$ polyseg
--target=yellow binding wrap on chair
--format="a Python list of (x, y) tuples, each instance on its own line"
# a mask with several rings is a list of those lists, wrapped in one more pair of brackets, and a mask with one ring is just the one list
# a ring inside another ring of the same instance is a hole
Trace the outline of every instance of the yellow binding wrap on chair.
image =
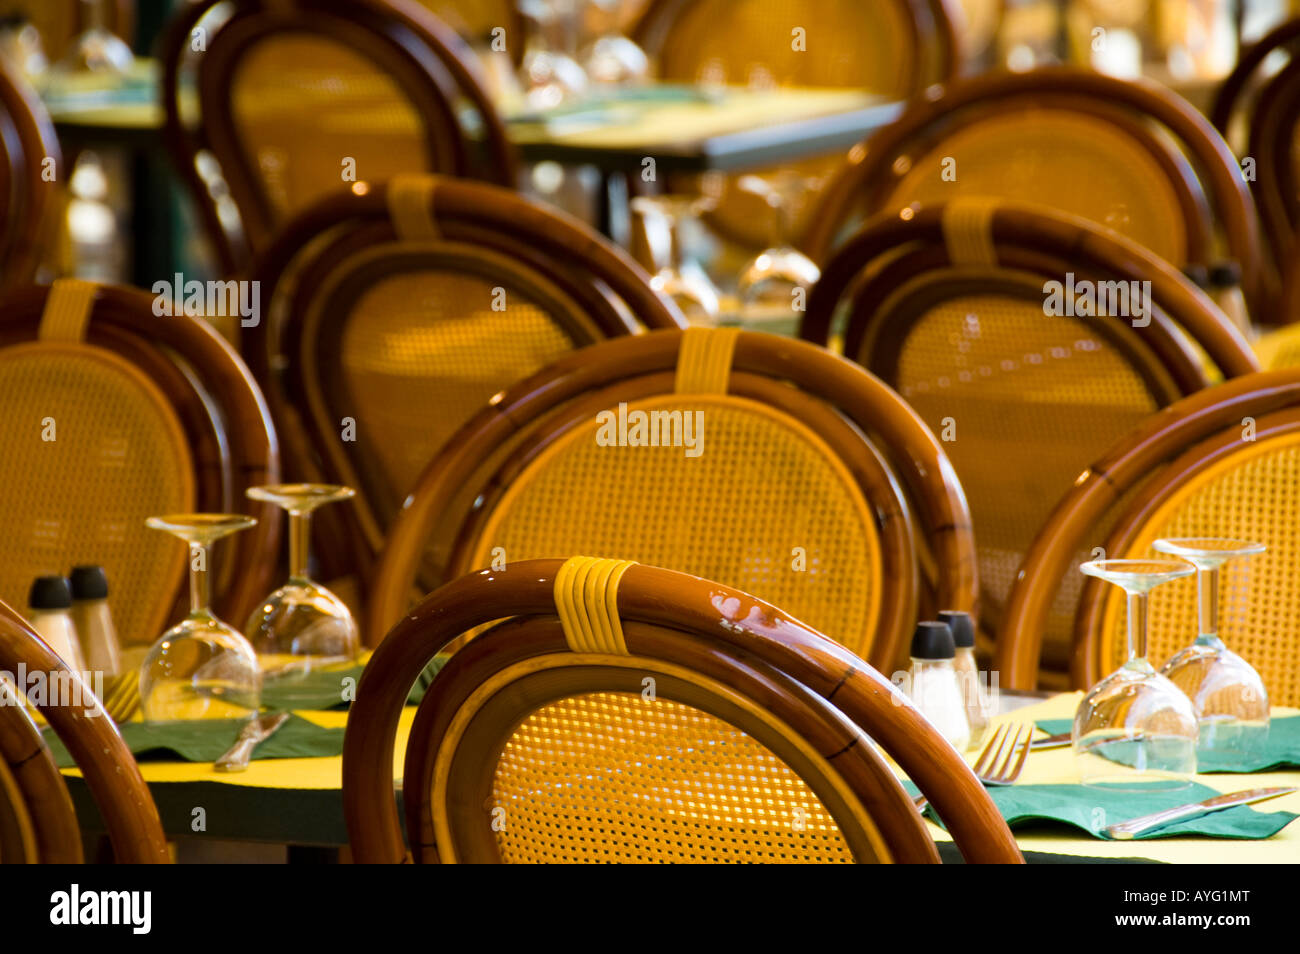
[(576, 556), (567, 560), (557, 574), (554, 585), (555, 604), (568, 644), (572, 652), (628, 655), (617, 607), (617, 593), (620, 580), (628, 568), (637, 564), (632, 561)]
[(439, 239), (439, 233), (432, 210), (436, 183), (433, 177), (422, 175), (402, 175), (389, 180), (386, 200), (390, 218), (400, 239), (413, 241)]
[(740, 332), (740, 328), (714, 328), (692, 327), (684, 330), (678, 358), (674, 390), (678, 394), (725, 394), (727, 391), (735, 343)]
[(948, 254), (953, 265), (967, 265), (995, 266), (998, 262), (992, 234), (992, 218), (1001, 202), (997, 199), (986, 197), (973, 197), (953, 200), (945, 206), (941, 225)]
[(85, 332), (93, 306), (94, 299), (99, 287), (97, 283), (76, 279), (61, 279), (54, 282), (47, 297), (38, 332), (40, 339), (46, 341), (82, 342)]

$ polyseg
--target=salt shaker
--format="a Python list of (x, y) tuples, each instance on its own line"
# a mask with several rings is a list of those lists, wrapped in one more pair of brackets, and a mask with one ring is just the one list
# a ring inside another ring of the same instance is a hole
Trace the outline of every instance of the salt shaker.
[(67, 578), (55, 575), (38, 577), (32, 584), (29, 595), (29, 621), (36, 632), (70, 669), (80, 673), (85, 671), (85, 665), (78, 636), (71, 615), (72, 598), (70, 585)]
[(970, 614), (962, 611), (944, 611), (939, 614), (939, 620), (948, 625), (953, 636), (955, 645), (954, 668), (963, 699), (971, 734), (970, 746), (974, 747), (983, 743), (992, 717), (992, 705), (984, 685), (974, 656), (975, 634), (974, 622)]
[(107, 602), (108, 588), (105, 571), (101, 566), (85, 565), (73, 568), (70, 578), (73, 603), (72, 616), (90, 670), (103, 673), (106, 678), (116, 675), (122, 670), (120, 644)]
[(930, 723), (960, 752), (969, 746), (971, 732), (956, 672), (954, 668), (955, 642), (949, 626), (942, 622), (921, 622), (916, 627), (911, 646), (910, 695), (913, 702)]

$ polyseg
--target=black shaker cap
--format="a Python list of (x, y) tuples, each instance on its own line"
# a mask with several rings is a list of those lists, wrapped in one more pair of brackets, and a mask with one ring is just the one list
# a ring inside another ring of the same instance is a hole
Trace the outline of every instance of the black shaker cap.
[(39, 577), (34, 580), (30, 589), (28, 602), (30, 607), (37, 610), (53, 610), (70, 608), (72, 603), (71, 591), (68, 579), (62, 576), (53, 575)]
[(88, 600), (105, 599), (108, 595), (108, 586), (105, 572), (102, 566), (92, 565), (81, 565), (73, 568), (70, 577), (72, 595), (74, 600)]
[(947, 624), (942, 622), (920, 622), (915, 629), (911, 645), (911, 656), (920, 659), (953, 659), (955, 655), (955, 644), (952, 632)]
[(972, 648), (975, 644), (975, 628), (973, 620), (969, 613), (962, 611), (943, 611), (938, 614), (938, 619), (948, 625), (953, 635), (955, 646), (959, 648)]

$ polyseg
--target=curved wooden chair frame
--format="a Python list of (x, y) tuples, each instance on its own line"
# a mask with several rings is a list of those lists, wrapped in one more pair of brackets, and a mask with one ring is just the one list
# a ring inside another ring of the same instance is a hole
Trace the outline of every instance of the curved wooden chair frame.
[[(1170, 133), (1185, 149), (1207, 191), (1231, 255), (1241, 265), (1243, 293), (1254, 317), (1268, 319), (1276, 293), (1276, 276), (1263, 266), (1259, 224), (1253, 199), (1230, 150), (1217, 131), (1186, 102), (1154, 83), (1124, 81), (1089, 71), (1063, 67), (1016, 73), (991, 74), (935, 90), (912, 105), (901, 117), (852, 151), (847, 165), (822, 194), (818, 211), (800, 245), (818, 262), (828, 258), (834, 241), (856, 199), (865, 199), (870, 210), (877, 211), (899, 175), (895, 160), (964, 114), (973, 121), (987, 115), (996, 115), (1015, 104), (1073, 109), (1114, 121), (1121, 111), (1135, 113), (1133, 120), (1151, 119)], [(1167, 166), (1168, 149), (1137, 120), (1122, 123), (1130, 135), (1140, 136), (1153, 156)], [(1178, 174), (1171, 182), (1184, 192), (1195, 185)], [(1189, 214), (1197, 207), (1193, 196), (1184, 194), (1183, 203)], [(1196, 216), (1188, 215), (1188, 228), (1197, 228)]]
[[(499, 115), (487, 93), (472, 53), (462, 39), (419, 4), (371, 0), (235, 0), (234, 11), (207, 44), (198, 78), (201, 119), (197, 126), (188, 125), (181, 113), (180, 77), (195, 25), (212, 7), (225, 0), (194, 0), (172, 19), (162, 42), (163, 101), (166, 112), (165, 135), (171, 152), (228, 273), (247, 264), (250, 253), (265, 247), (280, 224), (261, 186), (258, 174), (241, 150), (231, 94), (233, 76), (242, 57), (255, 42), (275, 33), (307, 32), (328, 38), (381, 66), (401, 88), (425, 124), (424, 143), (443, 171), (456, 175), (472, 175), (513, 187), (517, 178), (516, 158)], [(194, 162), (202, 150), (216, 156), (241, 216), (242, 236), (230, 235), (218, 218), (215, 204)], [(463, 97), (481, 118), (484, 158), (476, 161), (455, 109)]]
[[(974, 544), (965, 497), (936, 438), (894, 391), (860, 368), (812, 345), (743, 331), (736, 340), (730, 372), (731, 391), (785, 410), (818, 430), (844, 460), (875, 509), (883, 546), (903, 561), (912, 524), (908, 506), (916, 508), (920, 539), (927, 540), (935, 555), (934, 608), (973, 609), (977, 591)], [(457, 434), (425, 471), (391, 531), (372, 585), (366, 637), (372, 640), (388, 630), (405, 610), (434, 524), (466, 485), (480, 486), (483, 503), (461, 523), (450, 566), (443, 569), (443, 580), (472, 568), (464, 565), (476, 528), (518, 468), (576, 422), (593, 419), (594, 410), (652, 394), (671, 393), (683, 333), (664, 331), (634, 338), (614, 339), (565, 357), (504, 393)], [(898, 578), (885, 582), (889, 592), (871, 655), (885, 666), (895, 661), (916, 614), (915, 586), (901, 567)], [(515, 448), (506, 467), (480, 485), (482, 463), (507, 442), (537, 425), (529, 442)], [(564, 406), (564, 424), (548, 415)], [(887, 482), (892, 471), (903, 491)]]
[[(113, 724), (79, 674), (71, 672), (17, 613), (0, 601), (0, 671), (15, 673), (21, 663), (29, 671), (56, 675), (61, 685), (74, 686), (89, 705), (48, 704), (37, 707), (75, 760), (95, 800), (119, 863), (168, 863), (169, 852), (157, 809), (132, 755)], [(81, 835), (70, 795), (45, 742), (23, 707), (11, 704), (0, 705), (0, 848), (6, 862), (13, 856), (40, 863), (78, 863), (83, 861)]]
[[(322, 324), (337, 328), (346, 320), (348, 300), (337, 297), (320, 306), (322, 289), (346, 270), (353, 296), (394, 269), (419, 270), (422, 262), (436, 263), (440, 256), (424, 243), (406, 243), (390, 215), (392, 182), (380, 182), (362, 196), (345, 189), (304, 211), (284, 229), (257, 262), (254, 273), (261, 286), (270, 317), (247, 329), (247, 362), (264, 391), (294, 467), (320, 467), (301, 476), (374, 489), (383, 482), (359, 471), (366, 463), (343, 455), (333, 425), (326, 433), (306, 410), (317, 402), (329, 404), (330, 394), (311, 395), (300, 362), (329, 349), (329, 342), (305, 341), (303, 335), (308, 313), (321, 306)], [(624, 251), (572, 217), (500, 187), (450, 177), (428, 176), (426, 214), (438, 238), (471, 253), (476, 249), (518, 264), (514, 277), (531, 284), (533, 275), (579, 306), (584, 315), (583, 328), (573, 330), (579, 341), (627, 335), (642, 329), (679, 329), (687, 324), (678, 307), (649, 287), (649, 275)], [(389, 518), (382, 501), (368, 497), (346, 534), (352, 541), (351, 569), (369, 568), (382, 545)], [(374, 256), (373, 262), (357, 269), (354, 264), (364, 256)]]
[[(633, 564), (620, 579), (617, 606), (628, 651), (634, 656), (694, 669), (793, 718), (802, 706), (805, 714), (793, 725), (839, 766), (862, 737), (834, 737), (835, 709), (881, 746), (934, 802), (967, 862), (1016, 863), (1023, 858), (991, 800), (960, 757), (887, 680), (843, 648), (766, 604), (738, 591), (673, 571)], [(535, 560), (514, 564), (504, 571), (485, 571), (453, 581), (431, 595), (388, 635), (368, 664), (350, 719), (344, 747), (344, 810), (355, 859), (360, 862), (433, 861), (440, 857), (432, 835), (430, 796), (436, 742), (459, 703), (506, 663), (566, 651), (555, 610), (555, 580), (561, 560)], [(485, 634), (452, 656), (447, 683), (424, 697), (408, 743), (404, 790), (411, 850), (406, 848), (393, 795), (393, 758), (398, 719), (411, 685), (436, 652), (463, 632), (503, 617), (524, 617)], [(879, 786), (884, 796), (871, 801), (871, 812), (880, 811), (896, 853), (910, 860), (935, 860), (918, 840), (916, 811), (901, 803), (873, 759), (863, 759), (850, 772)], [(616, 662), (621, 657), (592, 657), (593, 662)], [(830, 709), (814, 703), (814, 696), (828, 701)]]
[[(1265, 416), (1300, 406), (1300, 371), (1285, 370), (1246, 375), (1197, 393), (1163, 409), (1115, 445), (1082, 473), (1074, 488), (1059, 503), (1024, 558), (1018, 577), (1006, 604), (1003, 628), (998, 638), (996, 662), (1002, 685), (1015, 689), (1034, 687), (1045, 621), (1053, 599), (1076, 554), (1089, 543), (1088, 536), (1130, 491), (1136, 490), (1146, 499), (1148, 485), (1142, 484), (1189, 448), (1219, 433), (1235, 429), (1239, 439), (1244, 417), (1262, 421)], [(1076, 656), (1076, 681), (1086, 678), (1089, 663)]]
[[(274, 585), (283, 513), (277, 508), (244, 499), (247, 487), (279, 482), (278, 440), (265, 402), (247, 367), (220, 335), (203, 321), (184, 316), (158, 317), (153, 312), (154, 296), (134, 288), (102, 285), (98, 287), (84, 338), (86, 343), (112, 351), (144, 371), (166, 394), (188, 437), (196, 471), (197, 506), (211, 512), (248, 512), (258, 517), (258, 526), (217, 545), (230, 547), (217, 563), (214, 582), (215, 608), (221, 617), (241, 621)], [(50, 287), (32, 286), (16, 291), (0, 304), (0, 347), (36, 339)], [(184, 585), (176, 595), (176, 618), (188, 610), (188, 589)]]
[[(44, 106), (36, 95), (6, 62), (0, 61), (0, 214), (3, 218), (3, 230), (0, 234), (0, 292), (32, 281), (57, 228), (55, 196), (64, 179), (63, 161), (53, 124)], [(49, 179), (44, 174), (47, 160), (54, 160)]]
[[(997, 206), (990, 219), (990, 237), (998, 258), (998, 269), (1031, 272), (1049, 279), (1075, 269), (1110, 280), (1150, 281), (1155, 313), (1143, 336), (1156, 354), (1165, 358), (1176, 380), (1189, 392), (1207, 383), (1193, 355), (1189, 355), (1170, 326), (1174, 324), (1199, 344), (1225, 377), (1259, 371), (1259, 364), (1247, 340), (1222, 314), (1209, 297), (1173, 267), (1132, 240), (1077, 217), (1052, 210), (1009, 203)], [(857, 290), (844, 337), (844, 354), (858, 361), (865, 339), (889, 317), (878, 313), (880, 304), (905, 281), (929, 270), (954, 266), (944, 238), (945, 204), (880, 215), (834, 253), (810, 294), (799, 337), (825, 346), (829, 343), (835, 309), (872, 265), (888, 256), (897, 256)], [(907, 329), (892, 325), (884, 332), (891, 340), (903, 338)]]
[(1255, 73), (1269, 55), (1276, 50), (1289, 47), (1300, 48), (1300, 19), (1291, 18), (1282, 23), (1240, 52), (1236, 66), (1216, 91), (1209, 114), (1212, 124), (1226, 138), (1233, 115), (1241, 106)]
[[(912, 86), (916, 93), (933, 82), (948, 83), (957, 76), (961, 68), (962, 48), (956, 32), (954, 6), (957, 0), (892, 0), (908, 10), (907, 20), (914, 33), (913, 39), (917, 47), (934, 48), (933, 62), (927, 64), (919, 57), (917, 65), (930, 67), (928, 75), (915, 77)], [(651, 0), (631, 34), (638, 44), (652, 59), (668, 43), (681, 16), (691, 6), (691, 0)], [(923, 39), (934, 39), (934, 44), (923, 44)]]

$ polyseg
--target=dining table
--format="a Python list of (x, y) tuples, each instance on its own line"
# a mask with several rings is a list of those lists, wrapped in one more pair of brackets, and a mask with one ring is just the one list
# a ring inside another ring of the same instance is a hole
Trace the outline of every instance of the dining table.
[[(203, 849), (204, 842), (288, 847), (290, 860), (307, 848), (310, 857), (345, 855), (348, 837), (343, 815), (341, 756), (261, 759), (255, 757), (245, 772), (221, 773), (209, 762), (144, 759), (139, 767), (158, 807), (166, 834), (180, 846), (181, 856), (211, 857)], [(1104, 839), (1057, 824), (1040, 824), (1012, 829), (1028, 863), (1205, 863), (1255, 864), (1300, 862), (1300, 825), (1291, 824), (1269, 838), (1253, 840), (1184, 836), (1121, 841)], [(1022, 724), (1071, 718), (1082, 696), (1081, 692), (1053, 693), (1004, 691), (997, 694), (999, 712), (992, 724)], [(1032, 749), (1016, 786), (1078, 783), (1072, 748)], [(1194, 781), (1221, 792), (1276, 786), (1300, 786), (1300, 770), (1247, 774), (1199, 774)], [(83, 830), (94, 833), (103, 829), (89, 791), (76, 767), (64, 771)], [(399, 720), (394, 761), (394, 797), (400, 804), (403, 755), (417, 707), (408, 704)], [(948, 832), (929, 818), (926, 823), (944, 862), (961, 863), (961, 857)], [(299, 711), (295, 714), (321, 728), (345, 729), (347, 711)], [(1263, 812), (1285, 811), (1300, 814), (1300, 791), (1256, 807)], [(1300, 714), (1300, 710), (1275, 708), (1274, 718)], [(973, 749), (966, 757), (972, 764), (979, 753)]]

